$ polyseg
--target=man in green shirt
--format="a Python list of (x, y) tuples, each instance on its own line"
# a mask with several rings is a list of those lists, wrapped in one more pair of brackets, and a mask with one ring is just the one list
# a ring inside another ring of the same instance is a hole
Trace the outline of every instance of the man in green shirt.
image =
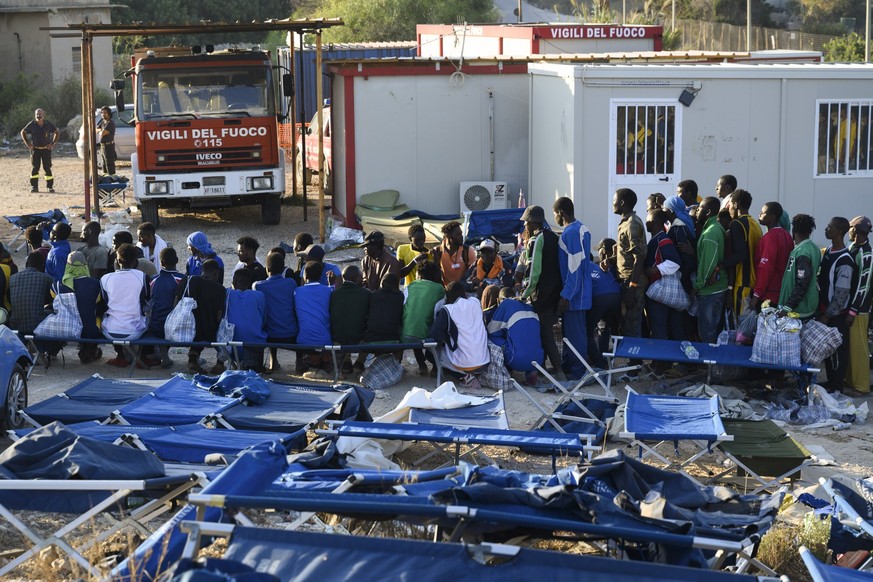
[[(436, 262), (424, 261), (418, 266), (417, 273), (418, 279), (407, 286), (404, 290), (405, 299), (403, 311), (403, 321), (401, 335), (401, 340), (405, 343), (413, 343), (424, 340), (427, 336), (433, 323), (435, 306), (445, 297), (445, 291), (442, 284), (441, 271)], [(427, 375), (428, 371), (424, 350), (414, 348), (413, 352), (419, 367), (419, 375)]]
[(699, 205), (697, 216), (699, 237), (697, 243), (697, 276), (693, 283), (692, 293), (696, 294), (698, 305), (697, 315), (698, 321), (698, 332), (702, 342), (714, 343), (717, 339), (726, 295), (728, 280), (727, 274), (720, 271), (724, 256), (726, 243), (725, 232), (718, 220), (720, 205), (719, 199), (715, 197), (707, 197)]
[(816, 278), (821, 260), (821, 250), (810, 240), (811, 234), (816, 227), (815, 220), (812, 216), (805, 214), (797, 214), (791, 220), (793, 238), (796, 245), (790, 255), (783, 277), (779, 299), (779, 307), (796, 312), (802, 320), (809, 320), (818, 309), (819, 297), (819, 292)]

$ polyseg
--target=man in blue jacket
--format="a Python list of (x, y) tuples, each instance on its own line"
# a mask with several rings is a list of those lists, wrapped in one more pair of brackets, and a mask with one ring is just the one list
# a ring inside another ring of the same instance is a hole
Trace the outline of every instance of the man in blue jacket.
[(544, 352), (540, 337), (540, 324), (539, 319), (532, 306), (514, 298), (514, 290), (505, 286), (500, 293), (500, 303), (487, 329), (489, 341), (503, 349), (506, 366), (511, 370), (525, 372), (526, 384), (533, 385), (538, 384), (538, 376), (532, 362), (542, 365), (544, 361)]
[[(297, 285), (293, 278), (285, 278), (285, 256), (279, 253), (272, 252), (267, 255), (266, 262), (266, 268), (268, 275), (267, 280), (255, 282), (252, 288), (263, 293), (266, 299), (266, 323), (265, 328), (269, 343), (295, 344), (298, 333), (298, 324), (295, 306), (294, 295)], [(275, 373), (280, 367), (277, 357), (277, 348), (270, 348), (269, 363), (264, 373)]]
[[(295, 304), (299, 328), (297, 343), (301, 345), (320, 346), (332, 344), (330, 317), (330, 299), (333, 289), (320, 283), (323, 267), (321, 263), (314, 261), (308, 261), (303, 268), (303, 278), (304, 284), (295, 290)], [(332, 365), (329, 351), (314, 350), (306, 354), (304, 365), (298, 365), (297, 370), (305, 373), (306, 378), (323, 379), (331, 378)], [(305, 368), (312, 368), (311, 372)]]
[[(263, 293), (252, 289), (253, 280), (256, 275), (252, 269), (242, 268), (234, 271), (232, 281), (233, 288), (228, 290), (227, 307), (227, 320), (234, 325), (234, 341), (249, 343), (266, 343), (267, 335), (265, 330), (266, 308), (266, 300)], [(246, 347), (243, 351), (240, 367), (257, 371), (261, 371), (263, 364), (263, 348), (252, 348)]]
[[(558, 310), (562, 315), (562, 334), (580, 354), (588, 354), (588, 332), (586, 324), (586, 313), (592, 306), (592, 283), (590, 269), (590, 232), (584, 224), (575, 218), (573, 201), (566, 197), (556, 199), (553, 207), (556, 223), (564, 228), (559, 243), (559, 265), (563, 284)], [(562, 369), (569, 378), (578, 379), (582, 377), (586, 370), (583, 364), (571, 350), (565, 349), (562, 353)]]

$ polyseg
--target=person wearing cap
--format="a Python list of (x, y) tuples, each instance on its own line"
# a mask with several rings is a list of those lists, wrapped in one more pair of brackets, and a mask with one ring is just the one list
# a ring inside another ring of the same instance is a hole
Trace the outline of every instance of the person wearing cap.
[(545, 214), (542, 206), (532, 205), (526, 208), (521, 218), (529, 235), (529, 239), (524, 252), (527, 258), (523, 282), (522, 300), (529, 301), (540, 321), (540, 336), (544, 351), (552, 365), (556, 376), (559, 380), (564, 378), (559, 350), (555, 341), (553, 327), (557, 321), (559, 301), (561, 297), (562, 283), (559, 262), (559, 243), (558, 236), (546, 227)]
[(305, 262), (312, 261), (319, 262), (322, 266), (322, 274), (319, 282), (334, 289), (342, 284), (342, 275), (341, 271), (337, 265), (324, 261), (325, 252), (322, 246), (316, 244), (312, 244), (296, 254), (304, 259)]
[(613, 201), (613, 212), (621, 217), (618, 227), (616, 251), (616, 266), (622, 289), (621, 327), (624, 335), (632, 337), (641, 337), (642, 319), (647, 280), (643, 268), (647, 254), (647, 245), (644, 224), (634, 210), (637, 200), (636, 193), (627, 187), (616, 190)]
[(80, 240), (85, 243), (76, 250), (80, 252), (85, 256), (90, 272), (91, 277), (98, 279), (106, 272), (106, 267), (108, 260), (108, 251), (104, 246), (99, 243), (99, 236), (101, 232), (101, 227), (99, 223), (94, 220), (83, 225), (80, 235)]
[[(559, 243), (558, 258), (562, 283), (558, 310), (562, 315), (562, 334), (580, 354), (588, 354), (588, 330), (586, 322), (586, 314), (592, 304), (592, 282), (590, 268), (590, 242), (591, 236), (589, 230), (582, 222), (575, 218), (574, 205), (569, 197), (560, 197), (552, 204), (556, 223), (563, 228)], [(579, 379), (587, 371), (584, 365), (570, 349), (562, 350), (562, 369), (571, 379)]]
[(485, 288), (490, 285), (502, 286), (505, 273), (504, 264), (496, 249), (496, 244), (494, 240), (486, 238), (478, 245), (480, 257), (471, 269), (467, 278), (468, 284), (468, 290), (474, 292), (480, 296)]
[(460, 223), (456, 221), (451, 221), (442, 226), (443, 239), (440, 245), (433, 251), (433, 255), (440, 265), (442, 273), (443, 283), (446, 288), (450, 282), (464, 282), (465, 277), (470, 268), (476, 261), (476, 254), (474, 249), (464, 243), (464, 235)]
[(849, 250), (853, 257), (856, 265), (852, 297), (846, 321), (849, 331), (849, 361), (846, 373), (846, 384), (863, 396), (870, 393), (870, 375), (868, 334), (869, 316), (873, 291), (873, 251), (870, 244), (869, 237), (873, 225), (867, 216), (857, 216), (850, 221), (849, 237), (850, 241)]
[[(86, 255), (79, 251), (73, 251), (68, 257), (63, 280), (52, 285), (52, 296), (64, 293), (74, 293), (78, 312), (83, 325), (80, 337), (84, 339), (99, 339), (103, 337), (97, 321), (97, 307), (101, 300), (100, 285), (99, 279), (91, 277)], [(88, 364), (102, 358), (102, 351), (97, 344), (85, 343), (79, 343), (78, 356), (82, 364)]]
[(216, 261), (219, 267), (219, 283), (224, 282), (224, 264), (221, 258), (217, 254), (209, 242), (207, 237), (202, 231), (196, 231), (188, 235), (186, 242), (189, 251), (191, 255), (188, 259), (186, 265), (186, 274), (190, 277), (202, 275), (202, 265), (205, 260), (212, 260)]
[(382, 278), (386, 274), (391, 273), (400, 278), (401, 264), (390, 252), (386, 247), (383, 232), (374, 230), (367, 234), (364, 240), (365, 255), (362, 260), (363, 286), (371, 291), (379, 290)]
[(11, 307), (9, 311), (9, 327), (22, 334), (32, 334), (37, 325), (44, 319), (49, 312), (45, 307), (51, 303), (51, 296), (50, 292), (53, 282), (53, 278), (45, 272), (45, 264), (42, 254), (38, 252), (31, 252), (27, 258), (24, 269), (12, 275), (9, 279), (9, 292)]
[[(285, 276), (285, 255), (277, 252), (270, 252), (266, 259), (266, 267), (269, 277), (265, 280), (254, 283), (253, 288), (263, 293), (266, 300), (266, 316), (265, 328), (267, 335), (267, 342), (272, 343), (291, 344), (295, 343), (299, 330), (295, 307), (294, 296), (297, 286), (294, 279)], [(276, 373), (280, 368), (277, 355), (277, 348), (270, 347), (269, 352), (269, 358), (265, 373)]]
[(767, 232), (761, 238), (756, 248), (754, 262), (756, 275), (755, 284), (749, 305), (750, 309), (758, 309), (761, 303), (768, 300), (774, 305), (778, 303), (782, 280), (794, 242), (790, 234), (780, 224), (780, 218), (784, 213), (781, 204), (774, 201), (763, 205), (759, 218), (760, 225), (767, 228)]
[(417, 280), (417, 274), (419, 265), (427, 261), (433, 262), (433, 258), (430, 253), (429, 249), (425, 246), (426, 234), (422, 224), (417, 223), (410, 226), (407, 233), (410, 243), (397, 246), (397, 259), (401, 262), (402, 266), (400, 274), (404, 278), (404, 284), (408, 286)]

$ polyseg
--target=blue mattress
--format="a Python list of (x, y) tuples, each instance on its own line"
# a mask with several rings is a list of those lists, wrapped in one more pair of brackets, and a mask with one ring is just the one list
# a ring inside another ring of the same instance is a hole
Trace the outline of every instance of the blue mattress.
[(502, 392), (496, 397), (484, 404), (446, 410), (428, 409), (411, 409), (409, 419), (411, 423), (424, 424), (445, 425), (460, 428), (473, 427), (499, 429), (508, 429), (508, 425)]
[(65, 424), (72, 424), (92, 420), (106, 420), (112, 412), (125, 405), (136, 400), (152, 391), (165, 382), (165, 380), (136, 380), (106, 379), (95, 375), (80, 382), (67, 390), (61, 395), (52, 396), (25, 409), (25, 413), (43, 425), (57, 420)]
[(707, 399), (670, 396), (643, 395), (629, 392), (625, 420), (626, 432), (632, 433), (636, 439), (649, 440), (695, 439), (700, 440), (715, 441), (726, 432), (719, 414), (718, 396)]

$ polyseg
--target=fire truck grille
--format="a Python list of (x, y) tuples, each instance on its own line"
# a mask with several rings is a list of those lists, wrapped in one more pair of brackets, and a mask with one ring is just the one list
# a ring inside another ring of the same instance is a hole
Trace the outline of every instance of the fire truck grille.
[(214, 148), (194, 150), (159, 150), (155, 151), (156, 159), (156, 166), (161, 169), (218, 166), (254, 166), (262, 164), (261, 147), (246, 147), (244, 148)]

